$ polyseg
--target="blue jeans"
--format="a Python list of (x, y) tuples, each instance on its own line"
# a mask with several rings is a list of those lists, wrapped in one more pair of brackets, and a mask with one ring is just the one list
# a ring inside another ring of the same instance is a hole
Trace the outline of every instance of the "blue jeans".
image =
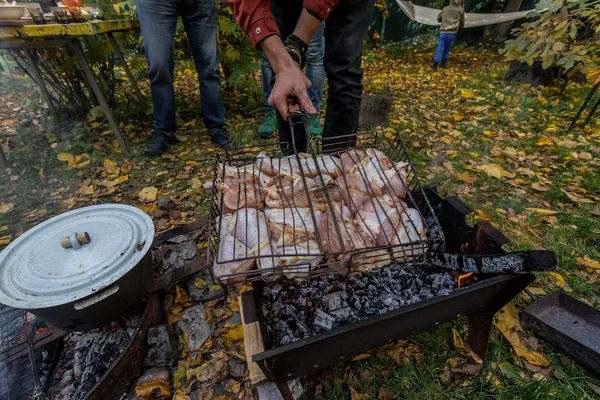
[(174, 136), (177, 127), (176, 122), (175, 99), (173, 82), (174, 78), (174, 42), (178, 15), (181, 16), (189, 41), (200, 84), (201, 111), (208, 134), (212, 135), (224, 125), (224, 111), (221, 95), (221, 83), (217, 45), (217, 12), (214, 0), (137, 0), (137, 8), (147, 61), (149, 66), (149, 76), (154, 109), (155, 122), (153, 126), (155, 132), (168, 136)]
[[(309, 44), (306, 57), (306, 77), (311, 81), (311, 86), (308, 91), (308, 95), (316, 109), (319, 110), (322, 104), (323, 98), (323, 89), (325, 78), (325, 71), (323, 61), (325, 52), (323, 36), (324, 32), (324, 23), (321, 24), (313, 36)], [(264, 52), (262, 56), (261, 70), (263, 82), (263, 87), (264, 105), (267, 111), (275, 109), (267, 102), (272, 89), (271, 82), (273, 74), (270, 64)]]
[(447, 61), (449, 56), (450, 50), (453, 42), (456, 36), (456, 34), (445, 33), (441, 33), (440, 36), (437, 51), (434, 58), (434, 63), (438, 63), (441, 61)]

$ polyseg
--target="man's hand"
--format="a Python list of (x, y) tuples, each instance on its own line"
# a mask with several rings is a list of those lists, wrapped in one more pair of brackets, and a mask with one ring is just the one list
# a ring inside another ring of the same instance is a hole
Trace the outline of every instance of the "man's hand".
[(306, 91), (312, 86), (310, 81), (294, 61), (289, 67), (282, 68), (276, 75), (276, 80), (269, 98), (268, 102), (278, 109), (284, 119), (287, 119), (289, 112), (305, 111), (309, 114), (316, 114), (316, 110)]
[(300, 111), (304, 111), (310, 114), (316, 114), (316, 110), (308, 96), (307, 91), (311, 84), (296, 62), (291, 57), (278, 36), (272, 36), (261, 42), (261, 48), (265, 52), (276, 75), (276, 80), (269, 98), (268, 102), (278, 109), (283, 118), (287, 119), (289, 112)]

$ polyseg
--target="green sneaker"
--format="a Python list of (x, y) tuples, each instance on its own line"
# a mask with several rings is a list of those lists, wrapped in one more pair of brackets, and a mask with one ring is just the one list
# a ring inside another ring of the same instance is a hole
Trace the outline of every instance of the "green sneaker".
[(261, 138), (268, 138), (272, 136), (275, 132), (277, 128), (277, 121), (276, 117), (275, 110), (268, 110), (265, 114), (263, 121), (259, 128), (258, 133)]
[(322, 136), (323, 130), (320, 124), (320, 120), (319, 115), (309, 115), (307, 119), (307, 122), (309, 127), (310, 135), (318, 137)]

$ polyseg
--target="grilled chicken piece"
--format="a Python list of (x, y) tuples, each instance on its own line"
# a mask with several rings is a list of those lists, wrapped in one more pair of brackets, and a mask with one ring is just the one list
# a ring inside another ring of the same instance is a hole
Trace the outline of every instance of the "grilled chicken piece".
[(427, 231), (424, 225), (418, 210), (411, 208), (407, 208), (404, 213), (401, 214), (401, 222), (397, 231), (398, 234), (392, 238), (391, 245), (401, 245), (405, 244), (408, 246), (401, 246), (393, 248), (393, 257), (399, 261), (404, 261), (408, 258), (423, 254), (427, 249), (427, 244), (415, 243), (427, 239)]
[[(222, 262), (223, 261), (248, 258), (248, 249), (246, 245), (236, 238), (233, 234), (232, 216), (224, 216), (221, 221), (220, 238), (218, 253), (217, 258), (215, 261), (213, 270), (216, 277), (220, 278), (226, 275), (242, 272), (250, 271), (255, 265), (255, 258), (240, 261)], [(227, 278), (223, 278), (224, 282), (231, 284), (244, 280), (240, 277), (231, 277)], [(216, 262), (221, 260), (221, 264)]]
[(302, 153), (298, 154), (298, 156), (292, 155), (280, 158), (269, 158), (264, 152), (260, 152), (254, 165), (262, 172), (272, 177), (278, 175), (296, 176), (301, 174), (300, 164), (302, 164), (302, 171), (306, 170), (306, 159), (313, 156)]
[(315, 221), (314, 222), (309, 208), (285, 208), (283, 209), (266, 209), (265, 213), (269, 226), (272, 239), (277, 247), (300, 245), (308, 246), (307, 243), (310, 239), (315, 239), (315, 233), (324, 213), (317, 211), (314, 212)]
[[(229, 235), (224, 235), (220, 242), (219, 246), (218, 259), (220, 260), (247, 258), (248, 248), (243, 243), (238, 240), (232, 235), (228, 234)], [(256, 259), (252, 258), (247, 260), (222, 263), (214, 262), (214, 272), (216, 277), (220, 278), (226, 275), (249, 271), (254, 267)], [(239, 282), (243, 280), (243, 277), (226, 277), (228, 278), (223, 278), (224, 282), (230, 284)]]
[(364, 150), (356, 149), (351, 149), (341, 154), (340, 159), (342, 166), (342, 172), (345, 174), (349, 172), (355, 164), (366, 158), (368, 158), (367, 154)]
[(339, 190), (340, 196), (343, 202), (349, 209), (352, 213), (356, 213), (370, 198), (369, 191), (370, 193), (369, 187), (364, 179), (358, 174), (351, 174), (347, 173), (337, 178), (335, 182)]
[(247, 207), (261, 209), (264, 207), (264, 202), (267, 192), (263, 187), (269, 183), (272, 178), (260, 173), (253, 164), (240, 167), (229, 166), (220, 164), (219, 169), (220, 173), (223, 174), (222, 182), (218, 184), (218, 189), (223, 197), (219, 196), (219, 201), (221, 201), (221, 211), (225, 214), (230, 214), (242, 208)]
[(394, 237), (398, 235), (397, 229), (400, 229), (401, 214), (410, 208), (401, 200), (386, 194), (379, 198), (370, 199), (357, 213), (355, 217), (355, 222), (364, 236), (371, 238), (375, 238), (375, 241), (378, 246), (384, 246), (389, 245)]
[[(303, 208), (312, 206), (317, 211), (325, 211), (327, 203), (327, 195), (333, 201), (339, 201), (339, 194), (336, 190), (332, 190), (333, 186), (329, 185), (323, 186), (319, 179), (305, 178), (285, 176), (278, 176), (273, 179), (273, 184), (267, 188), (267, 194), (265, 198), (265, 203), (268, 208)], [(325, 181), (333, 183), (333, 181), (328, 175), (324, 175)]]
[[(283, 272), (288, 279), (300, 278), (304, 278), (308, 277), (309, 267), (310, 265), (312, 271), (320, 264), (323, 259), (320, 249), (316, 241), (312, 240), (289, 246), (276, 248), (274, 252), (278, 257), (274, 257), (275, 268), (280, 267), (286, 268)], [(288, 268), (291, 266), (298, 266), (298, 268)]]
[(405, 183), (408, 172), (408, 164), (403, 162), (394, 163), (386, 156), (381, 151), (373, 149), (368, 149), (365, 151), (355, 150), (344, 153), (341, 157), (345, 174), (354, 174), (360, 177), (369, 185), (371, 196), (378, 197), (385, 193), (393, 194), (402, 199), (406, 194), (406, 190)]
[(310, 157), (305, 159), (305, 163), (301, 166), (305, 169), (305, 175), (313, 178), (318, 176), (319, 172), (322, 174), (332, 176), (330, 177), (334, 179), (338, 177), (342, 174), (342, 165), (340, 159), (336, 157), (328, 155), (321, 155), (314, 158)]
[(248, 208), (237, 211), (233, 216), (231, 224), (233, 225), (233, 234), (236, 238), (247, 246), (249, 254), (261, 257), (256, 260), (260, 269), (273, 268), (273, 264), (272, 255), (272, 251), (268, 225), (267, 221), (263, 212), (252, 208)]

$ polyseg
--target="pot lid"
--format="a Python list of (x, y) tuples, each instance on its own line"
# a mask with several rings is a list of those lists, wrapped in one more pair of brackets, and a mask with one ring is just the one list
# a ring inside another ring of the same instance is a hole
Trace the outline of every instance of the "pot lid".
[(84, 298), (97, 292), (118, 280), (138, 264), (150, 249), (154, 235), (154, 226), (150, 217), (139, 209), (131, 206), (112, 204), (106, 204), (77, 209), (50, 219), (29, 230), (8, 246), (0, 255), (0, 302), (12, 307), (26, 309), (40, 309), (64, 304)]

